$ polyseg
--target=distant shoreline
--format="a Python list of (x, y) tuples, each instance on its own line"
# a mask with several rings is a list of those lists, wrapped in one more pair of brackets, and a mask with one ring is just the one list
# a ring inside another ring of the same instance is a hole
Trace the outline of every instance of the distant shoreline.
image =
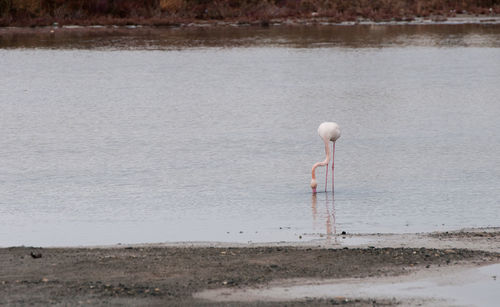
[(0, 33), (11, 32), (21, 32), (25, 33), (41, 31), (78, 31), (108, 29), (144, 29), (151, 28), (155, 29), (168, 28), (195, 28), (218, 27), (252, 27), (297, 26), (374, 26), (379, 25), (383, 26), (422, 25), (466, 25), (470, 24), (483, 25), (500, 25), (500, 15), (490, 16), (492, 15), (458, 15), (453, 17), (431, 16), (433, 17), (419, 17), (409, 20), (397, 20), (375, 21), (361, 18), (354, 21), (339, 21), (328, 17), (294, 18), (277, 18), (264, 21), (258, 20), (241, 22), (243, 21), (203, 20), (193, 20), (159, 25), (144, 23), (131, 24), (111, 23), (107, 23), (90, 25), (72, 24), (60, 24), (56, 22), (50, 25), (24, 26), (0, 26)]
[(332, 23), (368, 21), (377, 22), (409, 22), (419, 19), (427, 19), (442, 21), (462, 15), (482, 17), (494, 17), (500, 15), (500, 2), (467, 0), (459, 1), (435, 0), (327, 0), (323, 1), (307, 0), (228, 0), (213, 1), (201, 0), (124, 0), (120, 1), (102, 0), (81, 1), (77, 0), (60, 1), (44, 0), (19, 0), (17, 1), (0, 1), (0, 27), (30, 27), (60, 25), (78, 25), (82, 26), (103, 25), (125, 26), (130, 25), (155, 26), (178, 26), (192, 24), (217, 24), (221, 23), (238, 24), (254, 24), (266, 26), (277, 21), (292, 20), (327, 20)]

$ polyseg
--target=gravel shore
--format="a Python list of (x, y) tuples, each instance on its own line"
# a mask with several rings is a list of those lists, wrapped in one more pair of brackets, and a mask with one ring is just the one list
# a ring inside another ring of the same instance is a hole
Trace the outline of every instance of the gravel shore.
[[(401, 235), (400, 247), (396, 245), (395, 235), (386, 235), (388, 247), (384, 247), (383, 235), (378, 235), (379, 240), (372, 246), (350, 246), (321, 244), (297, 246), (287, 245), (250, 246), (210, 244), (144, 245), (83, 248), (47, 248), (13, 247), (0, 249), (0, 305), (45, 305), (49, 304), (72, 305), (83, 304), (90, 305), (222, 305), (194, 298), (193, 294), (209, 289), (230, 288), (239, 288), (265, 285), (273, 281), (297, 278), (333, 279), (342, 278), (363, 278), (377, 276), (396, 276), (439, 267), (500, 263), (500, 253), (494, 249), (484, 249), (480, 246), (499, 246), (500, 236), (498, 229), (419, 234), (421, 247), (406, 247), (405, 236)], [(371, 300), (339, 297), (328, 299), (316, 299), (288, 302), (288, 306), (345, 304), (349, 306), (380, 305), (398, 305), (396, 300)], [(252, 302), (224, 303), (228, 305), (255, 306), (277, 305), (276, 303)], [(435, 248), (435, 244), (426, 247), (424, 236), (428, 242), (441, 241), (444, 248)], [(469, 248), (453, 248), (454, 244), (462, 246), (464, 241)], [(473, 248), (477, 240), (479, 248)]]

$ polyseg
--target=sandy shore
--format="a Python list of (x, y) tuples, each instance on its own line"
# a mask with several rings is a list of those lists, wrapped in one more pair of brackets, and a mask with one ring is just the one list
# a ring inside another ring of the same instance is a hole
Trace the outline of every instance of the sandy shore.
[[(500, 228), (490, 228), (425, 234), (393, 234), (339, 235), (334, 238), (312, 240), (296, 244), (290, 243), (275, 243), (248, 245), (221, 243), (178, 243), (76, 248), (45, 248), (13, 247), (0, 249), (0, 305), (45, 305), (49, 304), (72, 305), (82, 304), (87, 305), (224, 305), (259, 306), (276, 305), (277, 301), (259, 302), (256, 298), (222, 303), (217, 298), (199, 295), (208, 291), (238, 291), (253, 288), (265, 289), (280, 283), (288, 283), (292, 280), (334, 280), (354, 279), (367, 282), (375, 278), (388, 278), (410, 276), (427, 272), (450, 272), (457, 268), (467, 268), (500, 263)], [(353, 293), (346, 292), (347, 296), (326, 297), (319, 295), (287, 302), (288, 306), (345, 304), (352, 306), (410, 304), (391, 297), (383, 298), (356, 297)], [(283, 297), (282, 303), (289, 300)]]

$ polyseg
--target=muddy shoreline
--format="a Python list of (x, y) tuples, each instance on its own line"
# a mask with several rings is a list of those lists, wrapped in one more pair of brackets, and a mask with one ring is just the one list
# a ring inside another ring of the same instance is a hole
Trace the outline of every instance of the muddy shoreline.
[[(187, 305), (220, 305), (192, 297), (201, 290), (225, 288), (236, 289), (251, 286), (262, 286), (274, 281), (298, 278), (332, 279), (345, 278), (366, 278), (376, 276), (398, 276), (418, 271), (429, 270), (445, 267), (478, 266), (500, 262), (500, 232), (498, 228), (426, 234), (414, 234), (416, 248), (404, 235), (400, 235), (400, 241), (397, 245), (395, 235), (372, 235), (387, 238), (386, 242), (382, 239), (361, 245), (335, 244), (325, 242), (311, 241), (310, 245), (272, 244), (257, 246), (208, 243), (184, 243), (157, 245), (151, 244), (123, 246), (68, 248), (49, 248), (13, 247), (0, 249), (0, 305), (40, 305), (53, 304), (70, 305), (81, 304), (104, 305), (162, 305), (166, 304)], [(334, 298), (292, 302), (295, 306), (305, 305), (312, 302), (317, 305), (344, 304), (355, 306), (374, 305), (373, 301), (354, 298)], [(375, 305), (397, 305), (397, 300), (378, 300)], [(267, 304), (255, 302), (240, 302), (236, 305), (254, 306)], [(455, 248), (464, 244), (469, 248)]]
[(344, 26), (367, 25), (457, 25), (472, 24), (495, 25), (500, 24), (500, 14), (481, 14), (477, 15), (463, 14), (458, 15), (445, 17), (440, 15), (421, 17), (416, 17), (409, 19), (397, 19), (391, 18), (383, 20), (375, 20), (363, 18), (357, 18), (353, 20), (339, 20), (329, 17), (303, 17), (281, 18), (273, 18), (265, 21), (259, 20), (237, 21), (239, 20), (202, 20), (194, 19), (162, 24), (158, 25), (145, 23), (128, 23), (112, 22), (98, 23), (89, 25), (85, 24), (71, 23), (61, 24), (56, 22), (48, 25), (26, 26), (11, 25), (0, 27), (0, 33), (36, 33), (42, 31), (64, 31), (68, 32), (105, 30), (136, 29), (188, 28), (227, 27), (245, 27), (249, 26), (256, 27), (297, 26)]

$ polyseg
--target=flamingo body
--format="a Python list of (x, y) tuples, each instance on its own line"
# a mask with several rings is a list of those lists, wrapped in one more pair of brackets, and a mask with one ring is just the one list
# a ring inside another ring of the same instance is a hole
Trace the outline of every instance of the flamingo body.
[[(334, 158), (335, 144), (336, 140), (341, 136), (339, 125), (334, 122), (324, 122), (319, 126), (318, 131), (319, 136), (323, 139), (325, 146), (325, 151), (326, 157), (324, 161), (315, 163), (312, 168), (312, 179), (310, 185), (314, 194), (316, 191), (317, 183), (315, 175), (315, 170), (318, 166), (322, 166), (326, 165), (327, 169), (326, 171), (325, 188), (325, 193), (327, 189), (328, 166), (330, 159), (330, 155), (332, 155), (332, 159)], [(332, 192), (334, 181), (333, 183), (334, 176), (333, 178), (334, 165), (333, 160), (332, 162)], [(330, 153), (329, 144), (331, 142), (333, 142), (332, 149), (332, 153)]]
[(334, 122), (324, 122), (319, 126), (318, 131), (319, 136), (324, 140), (334, 142), (339, 138), (341, 134), (340, 132), (340, 128), (338, 124)]

